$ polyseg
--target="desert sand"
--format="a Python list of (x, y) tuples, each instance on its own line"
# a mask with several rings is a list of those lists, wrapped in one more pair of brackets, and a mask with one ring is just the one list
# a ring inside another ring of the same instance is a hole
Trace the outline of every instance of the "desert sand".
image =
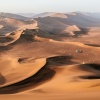
[[(27, 22), (26, 24), (21, 22), (17, 24), (19, 27), (13, 31), (6, 34), (7, 35), (0, 36), (0, 100), (55, 100), (100, 100), (100, 35), (100, 31), (99, 27), (93, 27), (89, 28), (88, 33), (87, 35), (80, 35), (76, 38), (74, 31), (82, 33), (81, 32), (83, 31), (79, 29), (79, 27), (73, 24), (74, 25), (65, 25), (64, 23), (58, 22), (53, 26), (53, 27), (59, 24), (58, 27), (62, 26), (63, 27), (60, 31), (72, 32), (70, 33), (74, 35), (69, 35), (69, 37), (61, 36), (61, 33), (58, 33), (58, 35), (54, 35), (46, 34), (45, 36), (43, 30), (35, 28), (37, 27), (37, 21), (34, 20), (34, 24), (31, 24), (33, 25), (29, 27), (29, 23)], [(14, 26), (15, 19), (14, 22), (6, 20), (6, 26), (8, 22), (13, 26)], [(60, 14), (56, 14), (54, 17), (58, 17), (64, 18)], [(52, 22), (48, 26), (49, 28), (49, 26), (54, 23)], [(52, 15), (52, 18), (49, 20), (53, 19), (53, 17)], [(73, 15), (69, 15), (67, 16), (71, 16)], [(4, 26), (5, 28), (5, 24), (3, 24)], [(44, 25), (46, 24), (42, 24), (40, 25)]]

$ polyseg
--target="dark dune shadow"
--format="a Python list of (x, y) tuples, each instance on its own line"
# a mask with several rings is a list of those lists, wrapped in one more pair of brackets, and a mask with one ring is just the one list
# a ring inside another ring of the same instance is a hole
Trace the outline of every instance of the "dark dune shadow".
[(100, 79), (100, 76), (92, 75), (87, 75), (85, 76), (79, 76), (79, 78), (84, 79)]
[(0, 43), (4, 43), (8, 42), (13, 41), (13, 38), (7, 37), (0, 37)]
[(100, 45), (98, 44), (84, 44), (86, 45), (96, 47), (100, 47)]
[(47, 59), (47, 61), (46, 65), (58, 64), (57, 65), (59, 66), (64, 65), (77, 64), (74, 62), (70, 60), (74, 57), (70, 56), (54, 56), (56, 57), (51, 57)]
[(96, 70), (100, 71), (100, 64), (83, 64), (83, 65), (91, 68)]
[[(96, 74), (95, 72), (95, 75), (90, 75), (78, 76), (79, 78), (84, 79), (92, 79), (90, 80), (96, 79), (100, 79), (100, 74)], [(85, 65), (85, 69), (86, 71), (86, 66), (88, 71), (88, 67), (95, 70), (100, 71), (100, 64), (83, 64), (83, 69)]]
[(2, 74), (0, 74), (0, 85), (3, 85), (6, 81)]
[(21, 34), (20, 38), (16, 41), (13, 43), (11, 44), (13, 45), (25, 43), (36, 42), (38, 41), (34, 40), (34, 36), (37, 36), (39, 34), (37, 30), (35, 29), (27, 29), (23, 31), (24, 32), (21, 32), (25, 34)]
[(82, 36), (83, 35), (87, 35), (89, 31), (89, 29), (85, 28), (80, 28), (80, 31), (74, 31), (75, 36), (74, 37)]
[(3, 25), (5, 26), (2, 28), (2, 34), (4, 34), (12, 32), (18, 29), (19, 28), (7, 25)]
[(100, 69), (100, 64), (94, 64), (90, 63), (92, 64), (80, 64), (78, 67), (78, 69), (84, 71), (91, 72), (96, 74), (96, 72), (99, 73)]
[(24, 91), (31, 89), (39, 85), (44, 83), (49, 80), (55, 75), (55, 71), (52, 70), (48, 68), (45, 68), (45, 65), (41, 70), (34, 75), (22, 81), (8, 86), (0, 88), (0, 94), (12, 94)]
[(10, 45), (6, 46), (0, 46), (0, 52), (11, 50), (13, 47)]

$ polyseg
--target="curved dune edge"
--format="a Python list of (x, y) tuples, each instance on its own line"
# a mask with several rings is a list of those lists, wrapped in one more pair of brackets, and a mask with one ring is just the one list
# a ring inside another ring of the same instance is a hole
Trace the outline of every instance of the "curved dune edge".
[[(85, 70), (87, 69), (83, 67), (83, 69), (81, 69), (81, 66), (83, 65), (79, 64), (78, 65), (68, 66), (69, 65), (58, 67), (59, 68), (55, 67), (51, 67), (51, 69), (55, 71), (56, 73), (54, 77), (53, 76), (52, 80), (35, 88), (31, 88), (30, 90), (30, 88), (24, 91), (22, 91), (23, 94), (27, 93), (31, 93), (31, 94), (35, 93), (39, 94), (38, 93), (42, 94), (45, 93), (51, 94), (55, 93), (53, 94), (62, 93), (60, 94), (71, 92), (76, 92), (81, 91), (79, 92), (88, 91), (92, 91), (99, 90), (100, 88), (100, 83), (99, 85), (100, 79), (100, 74), (97, 73), (100, 73), (100, 70), (97, 70), (96, 72), (96, 70), (89, 67), (90, 68), (86, 68), (89, 70)], [(89, 77), (92, 76), (93, 76), (93, 78)]]
[(19, 30), (9, 33), (5, 36), (0, 36), (1, 41), (0, 42), (1, 42), (0, 45), (1, 46), (6, 46), (15, 42), (19, 39), (23, 31), (24, 30)]
[[(8, 65), (8, 69), (5, 69), (1, 68), (3, 69), (0, 68), (1, 69), (1, 73), (0, 78), (1, 78), (3, 82), (4, 83), (0, 84), (0, 88), (3, 87), (16, 83), (25, 79), (33, 75), (39, 71), (46, 63), (46, 59), (44, 58), (40, 58), (42, 59), (38, 59), (36, 60), (32, 63), (23, 64), (19, 64), (19, 63), (15, 61), (13, 62), (14, 64), (15, 65), (11, 67), (13, 68), (9, 68), (9, 63)], [(7, 67), (6, 65), (4, 68)]]
[[(25, 93), (32, 93), (30, 94), (37, 93), (57, 93), (63, 93), (71, 91), (80, 91), (82, 90), (87, 91), (91, 87), (91, 90), (95, 90), (92, 87), (100, 87), (98, 84), (100, 81), (99, 70), (95, 70), (97, 69), (84, 64), (91, 63), (99, 63), (100, 49), (99, 47), (97, 48), (85, 45), (83, 43), (71, 42), (63, 42), (51, 40), (46, 40), (43, 38), (37, 37), (31, 38), (33, 39), (35, 38), (38, 42), (23, 43), (23, 41), (19, 42), (21, 43), (15, 42), (17, 43), (13, 44), (11, 49), (7, 51), (5, 49), (5, 54), (3, 54), (2, 53), (4, 52), (0, 52), (3, 56), (4, 61), (2, 63), (2, 59), (1, 57), (0, 64), (1, 65), (2, 65), (8, 62), (11, 62), (7, 64), (6, 64), (4, 69), (2, 69), (4, 67), (0, 66), (3, 71), (0, 71), (1, 73), (0, 77), (2, 80), (0, 88), (0, 94), (4, 94)], [(82, 52), (78, 52), (75, 50), (82, 50)], [(49, 69), (53, 70), (53, 74), (51, 73), (52, 71), (48, 71)], [(8, 59), (9, 58), (6, 56), (6, 53), (9, 57), (13, 57)], [(38, 72), (39, 76), (35, 76)], [(14, 69), (17, 69), (14, 74)], [(40, 74), (40, 71), (42, 71), (42, 74)], [(32, 81), (30, 78), (32, 75)], [(46, 67), (48, 70), (45, 70)], [(25, 38), (25, 42), (27, 42), (26, 40)], [(95, 52), (99, 54), (95, 54), (95, 53)], [(39, 67), (37, 67), (38, 65), (39, 63)], [(46, 78), (48, 79), (44, 79), (44, 77)], [(8, 47), (10, 47), (9, 44)], [(47, 73), (44, 72), (47, 71)], [(38, 58), (43, 58), (41, 59)], [(36, 60), (33, 59), (38, 59)], [(35, 69), (36, 66), (36, 71)], [(11, 69), (8, 68), (13, 68)], [(40, 69), (42, 68), (43, 70)], [(51, 77), (48, 76), (53, 76)], [(29, 77), (29, 82), (28, 80)]]
[[(32, 77), (28, 78), (27, 78), (18, 82), (15, 83), (17, 84), (13, 84), (6, 87), (6, 85), (4, 88), (0, 88), (0, 93), (3, 94), (3, 93), (6, 94), (23, 93), (36, 93), (40, 91), (41, 92), (45, 91), (44, 92), (61, 93), (69, 91), (77, 91), (82, 89), (83, 91), (85, 90), (89, 90), (90, 87), (94, 90), (93, 86), (94, 87), (99, 87), (97, 86), (100, 81), (100, 71), (99, 64), (77, 64), (69, 65), (66, 63), (64, 63), (67, 59), (68, 63), (71, 59), (71, 57), (65, 56), (53, 56), (55, 57), (50, 57), (46, 60), (47, 62), (44, 67), (40, 70), (36, 71), (38, 72), (32, 75)], [(60, 66), (57, 66), (57, 63), (60, 64)], [(49, 82), (46, 82), (47, 81)]]

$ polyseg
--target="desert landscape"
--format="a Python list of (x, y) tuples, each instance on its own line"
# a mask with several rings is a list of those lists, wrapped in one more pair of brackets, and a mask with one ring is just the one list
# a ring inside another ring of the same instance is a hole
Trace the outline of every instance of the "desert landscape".
[(72, 12), (68, 13), (48, 12), (44, 12), (46, 13), (37, 14), (31, 17), (28, 17), (20, 15), (9, 13), (0, 13), (0, 100), (100, 100), (100, 19), (88, 13)]

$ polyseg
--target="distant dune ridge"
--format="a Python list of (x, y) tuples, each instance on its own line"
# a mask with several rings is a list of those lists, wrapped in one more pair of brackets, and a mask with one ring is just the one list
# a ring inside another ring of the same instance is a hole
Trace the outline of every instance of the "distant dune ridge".
[(9, 13), (0, 12), (0, 17), (11, 18), (22, 20), (26, 20), (30, 18), (28, 18), (20, 15)]
[(99, 100), (100, 98), (100, 41), (100, 22), (99, 18), (95, 18), (86, 14), (73, 12), (74, 13), (57, 13), (48, 12), (36, 15), (31, 18), (22, 17), (18, 15), (14, 14), (6, 13), (0, 13), (0, 99), (5, 100), (9, 99), (10, 100), (33, 100), (33, 98), (36, 100), (74, 100)]
[(0, 18), (0, 23), (2, 27), (1, 28), (1, 33), (0, 31), (1, 34), (5, 34), (13, 31), (20, 30), (29, 29), (33, 29), (37, 27), (37, 21), (33, 20), (23, 21), (15, 19), (9, 18)]
[[(81, 31), (80, 28), (86, 28), (95, 27), (99, 27), (100, 25), (100, 19), (98, 18), (94, 18), (84, 14), (75, 12), (71, 13), (63, 13), (49, 12), (45, 12), (47, 13), (37, 14), (39, 15), (34, 15), (34, 20), (29, 18), (24, 19), (22, 16), (9, 13), (0, 13), (0, 26), (3, 26), (1, 31), (0, 30), (0, 34), (2, 31), (2, 34), (6, 34), (6, 33), (21, 29), (33, 28), (33, 23), (36, 26), (40, 27), (39, 28), (52, 34), (66, 34), (66, 35), (70, 34), (70, 35), (74, 34), (75, 31)], [(70, 25), (71, 26), (74, 28), (70, 28), (70, 32), (69, 29)], [(21, 19), (22, 17), (23, 19), (23, 20)], [(12, 17), (13, 16), (15, 17)], [(75, 28), (76, 27), (78, 28)]]

